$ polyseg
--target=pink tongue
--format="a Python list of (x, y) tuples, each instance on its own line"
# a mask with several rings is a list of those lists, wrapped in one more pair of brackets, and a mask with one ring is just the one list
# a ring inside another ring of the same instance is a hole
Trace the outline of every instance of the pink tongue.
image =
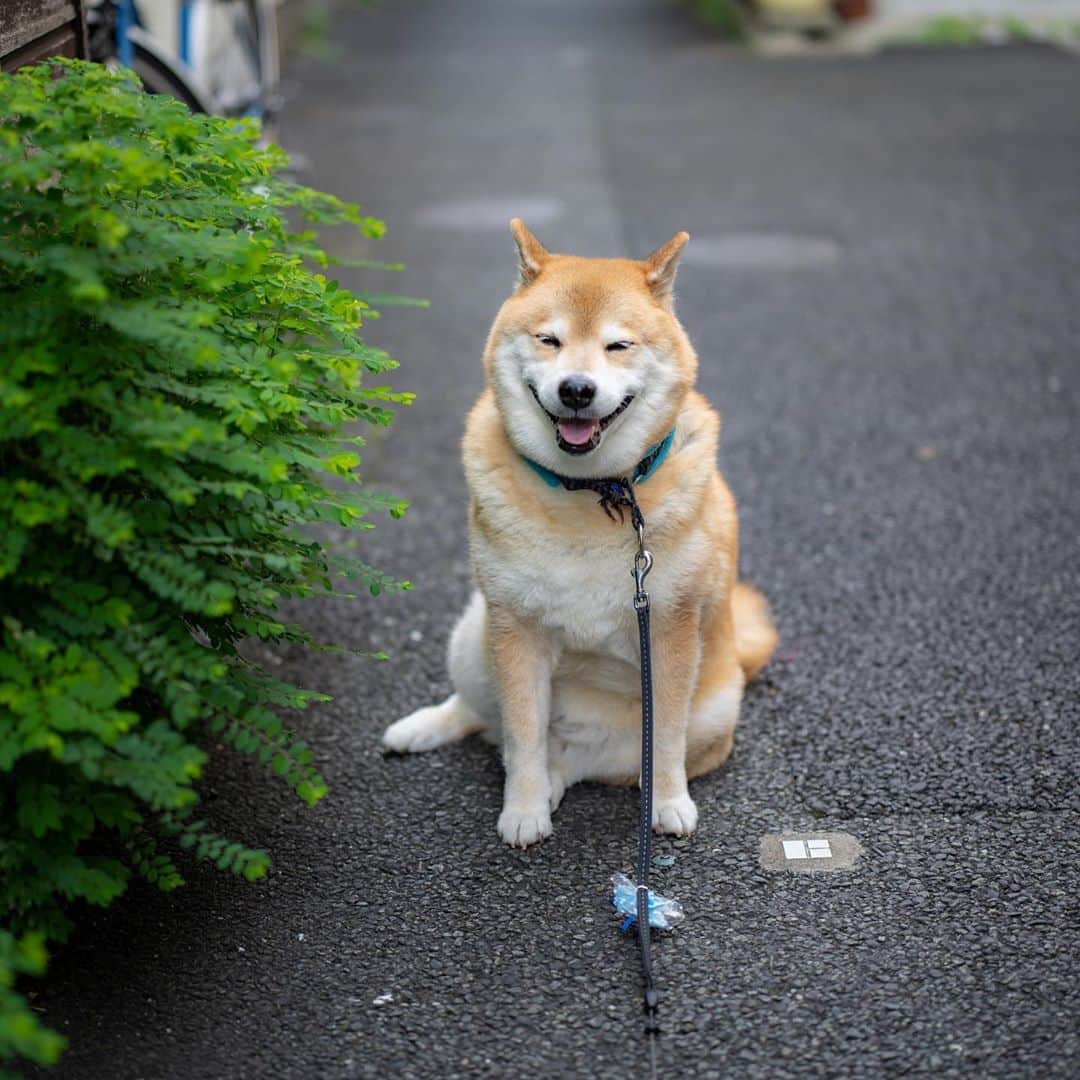
[(558, 425), (558, 433), (566, 443), (576, 446), (587, 444), (591, 439), (599, 426), (599, 421), (595, 419), (574, 419), (570, 420), (559, 420)]

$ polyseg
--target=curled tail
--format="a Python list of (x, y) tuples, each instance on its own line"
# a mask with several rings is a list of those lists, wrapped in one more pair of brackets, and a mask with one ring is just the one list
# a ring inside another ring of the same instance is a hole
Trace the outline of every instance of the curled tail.
[(766, 664), (772, 655), (778, 641), (778, 635), (770, 614), (768, 603), (761, 593), (746, 583), (740, 582), (735, 585), (732, 595), (732, 605), (736, 654), (747, 681), (753, 679)]

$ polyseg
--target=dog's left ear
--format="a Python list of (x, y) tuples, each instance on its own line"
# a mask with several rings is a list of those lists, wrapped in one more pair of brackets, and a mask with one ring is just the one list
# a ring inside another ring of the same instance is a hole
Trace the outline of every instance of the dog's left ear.
[(549, 253), (521, 219), (515, 218), (509, 223), (518, 250), (518, 287), (528, 286), (534, 280), (549, 257)]
[(671, 305), (677, 268), (680, 256), (689, 239), (689, 234), (681, 230), (670, 240), (658, 249), (644, 261), (646, 279), (656, 299), (667, 306)]

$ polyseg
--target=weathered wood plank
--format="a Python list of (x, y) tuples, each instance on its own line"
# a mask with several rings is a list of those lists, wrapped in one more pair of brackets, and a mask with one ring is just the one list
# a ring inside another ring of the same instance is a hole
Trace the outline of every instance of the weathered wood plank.
[(34, 40), (0, 59), (0, 71), (14, 71), (21, 67), (49, 58), (58, 56), (75, 57), (79, 55), (79, 42), (73, 25), (66, 25)]
[[(85, 55), (85, 34), (82, 8), (78, 0), (0, 0), (0, 58), (4, 70), (12, 70), (18, 66), (51, 55)], [(23, 56), (33, 56), (30, 61)]]

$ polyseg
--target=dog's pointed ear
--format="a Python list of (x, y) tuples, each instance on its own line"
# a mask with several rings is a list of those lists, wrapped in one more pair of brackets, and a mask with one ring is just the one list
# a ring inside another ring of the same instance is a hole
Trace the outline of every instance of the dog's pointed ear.
[(681, 230), (670, 240), (650, 255), (644, 262), (647, 282), (657, 300), (666, 305), (671, 305), (677, 268), (680, 256), (689, 239), (689, 234)]
[(549, 256), (548, 252), (521, 219), (515, 218), (509, 223), (518, 250), (518, 287), (524, 287), (531, 283), (539, 273)]

